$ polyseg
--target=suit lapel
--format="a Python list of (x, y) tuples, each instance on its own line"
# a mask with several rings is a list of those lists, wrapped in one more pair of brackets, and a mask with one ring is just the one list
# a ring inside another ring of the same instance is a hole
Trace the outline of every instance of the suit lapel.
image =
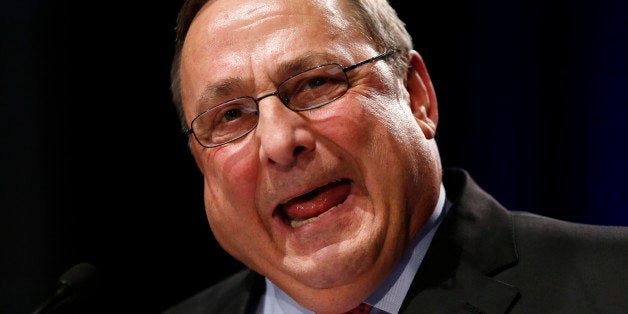
[(402, 313), (503, 313), (513, 304), (519, 295), (517, 288), (491, 278), (502, 270), (515, 266), (517, 260), (511, 215), (489, 195), (480, 189), (464, 171), (448, 172), (444, 176), (447, 196), (453, 203), (437, 232), (408, 292), (400, 311)]

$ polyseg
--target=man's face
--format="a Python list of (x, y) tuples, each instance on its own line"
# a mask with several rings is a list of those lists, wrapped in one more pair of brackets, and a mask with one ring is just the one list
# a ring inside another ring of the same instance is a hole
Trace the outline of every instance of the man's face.
[[(409, 104), (413, 96), (385, 61), (380, 60), (347, 72), (351, 86), (345, 95), (326, 106), (309, 111), (295, 112), (288, 109), (274, 95), (259, 102), (259, 123), (255, 130), (235, 142), (213, 148), (204, 148), (191, 138), (192, 153), (204, 177), (206, 214), (213, 233), (224, 249), (248, 266), (266, 276), (302, 304), (314, 304), (314, 300), (333, 300), (349, 294), (364, 298), (384, 279), (435, 207), (440, 183), (439, 160), (434, 140), (422, 131), (419, 119)], [(347, 66), (379, 54), (340, 13), (341, 5), (332, 1), (215, 0), (209, 3), (197, 15), (186, 38), (181, 67), (182, 93), (187, 124), (201, 112), (224, 101), (241, 96), (259, 97), (275, 91), (278, 84), (293, 74), (326, 63), (335, 62)]]

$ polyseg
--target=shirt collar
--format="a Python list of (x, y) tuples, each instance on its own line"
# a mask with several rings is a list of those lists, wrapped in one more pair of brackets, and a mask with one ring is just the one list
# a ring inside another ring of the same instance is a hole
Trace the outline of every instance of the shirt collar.
[(445, 190), (443, 185), (441, 184), (438, 202), (432, 214), (426, 223), (415, 237), (411, 246), (403, 255), (392, 272), (385, 281), (371, 296), (367, 298), (366, 303), (370, 304), (379, 309), (389, 313), (398, 313), (404, 299), (424, 257), (435, 233), (447, 209), (450, 205), (446, 200)]

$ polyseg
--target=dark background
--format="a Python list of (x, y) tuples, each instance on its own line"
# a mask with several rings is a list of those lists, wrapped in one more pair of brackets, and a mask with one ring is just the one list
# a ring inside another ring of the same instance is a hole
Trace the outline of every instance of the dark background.
[[(83, 2), (39, 0), (5, 1), (1, 3), (0, 160), (0, 314), (29, 313), (54, 291), (58, 276), (77, 262), (91, 262), (101, 270), (105, 284), (101, 296), (102, 308), (125, 308), (132, 313), (156, 313), (242, 266), (221, 251), (210, 234), (203, 211), (201, 178), (189, 153), (170, 99), (169, 76), (176, 14), (181, 1), (129, 1)], [(628, 142), (627, 2), (623, 0), (557, 1), (510, 1), (482, 0), (464, 4), (441, 1), (425, 3), (393, 2), (415, 37), (415, 45), (426, 61), (438, 94), (440, 117), (438, 137), (444, 165), (465, 167), (480, 184), (511, 210), (526, 210), (570, 221), (609, 225), (628, 225)]]

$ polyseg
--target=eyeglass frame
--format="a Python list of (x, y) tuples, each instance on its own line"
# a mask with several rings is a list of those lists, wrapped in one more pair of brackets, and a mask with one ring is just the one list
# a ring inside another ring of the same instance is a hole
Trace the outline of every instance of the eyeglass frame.
[[(285, 107), (294, 112), (307, 111), (324, 106), (344, 96), (351, 86), (349, 79), (346, 75), (347, 72), (366, 64), (372, 63), (390, 56), (400, 51), (397, 49), (392, 49), (367, 59), (346, 67), (338, 63), (328, 63), (307, 69), (296, 74), (290, 76), (277, 85), (277, 89), (273, 92), (263, 95), (257, 98), (246, 96), (237, 97), (220, 103), (205, 110), (192, 119), (190, 123), (190, 127), (183, 130), (182, 131), (185, 136), (193, 134), (195, 139), (202, 147), (209, 148), (213, 148), (227, 144), (237, 140), (245, 136), (254, 130), (257, 126), (259, 122), (259, 118), (251, 128), (243, 133), (229, 140), (216, 144), (207, 145), (203, 144), (196, 134), (193, 128), (194, 121), (208, 112), (225, 104), (240, 98), (250, 98), (256, 104), (256, 113), (259, 114), (259, 102), (268, 97), (277, 96)], [(341, 68), (345, 76), (347, 83), (347, 89), (340, 95), (332, 99), (310, 107), (298, 109), (288, 106), (289, 100), (284, 99), (279, 93), (280, 87), (288, 81), (295, 77), (307, 72), (330, 65), (336, 65)]]

